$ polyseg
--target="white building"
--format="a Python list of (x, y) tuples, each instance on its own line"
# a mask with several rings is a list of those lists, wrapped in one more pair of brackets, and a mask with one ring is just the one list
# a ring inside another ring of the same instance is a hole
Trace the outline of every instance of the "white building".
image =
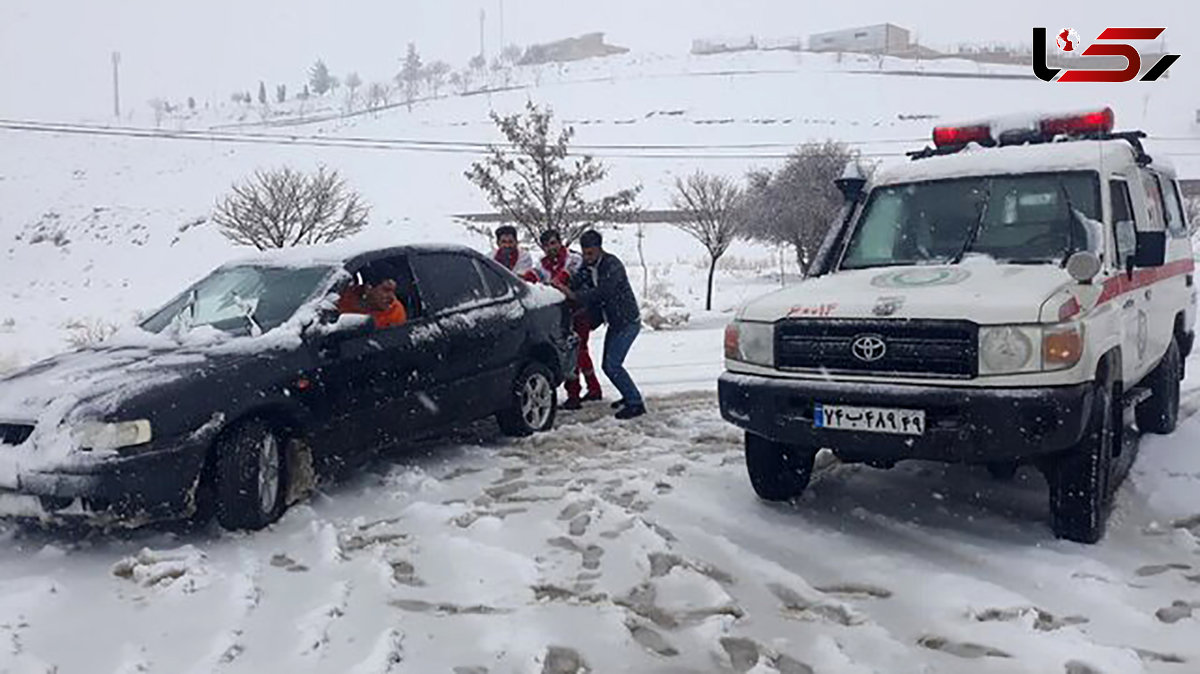
[(809, 37), (809, 51), (835, 51), (880, 54), (892, 54), (906, 51), (911, 45), (910, 31), (892, 24), (880, 24), (871, 26), (814, 34)]

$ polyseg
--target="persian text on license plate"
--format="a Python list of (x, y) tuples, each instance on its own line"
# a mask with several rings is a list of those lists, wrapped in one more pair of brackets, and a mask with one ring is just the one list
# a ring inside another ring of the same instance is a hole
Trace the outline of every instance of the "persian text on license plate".
[(911, 410), (901, 409), (817, 404), (814, 409), (814, 426), (818, 428), (910, 435), (923, 435), (925, 427), (925, 414), (923, 410)]

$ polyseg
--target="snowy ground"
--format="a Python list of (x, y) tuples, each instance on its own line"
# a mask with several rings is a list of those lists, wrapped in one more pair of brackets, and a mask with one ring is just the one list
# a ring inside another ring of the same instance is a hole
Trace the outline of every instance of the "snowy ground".
[(654, 414), (632, 424), (619, 424), (594, 409), (563, 417), (559, 430), (521, 442), (502, 441), (486, 427), (388, 456), (359, 478), (326, 490), (267, 530), (254, 534), (146, 532), (80, 541), (66, 534), (6, 529), (0, 559), (0, 672), (456, 672), (724, 672), (850, 674), (878, 672), (1056, 672), (1109, 674), (1191, 672), (1200, 664), (1197, 623), (1200, 612), (1200, 459), (1200, 381), (1187, 384), (1189, 420), (1170, 438), (1146, 438), (1101, 545), (1085, 546), (1054, 540), (1046, 526), (1045, 484), (1035, 470), (1024, 469), (1013, 484), (992, 482), (982, 470), (914, 462), (889, 471), (826, 463), (808, 494), (794, 507), (757, 502), (745, 478), (738, 433), (719, 419), (711, 393), (673, 394), (653, 399)]
[[(671, 294), (692, 317), (686, 330), (643, 333), (630, 358), (631, 370), (651, 396), (652, 415), (619, 425), (601, 409), (563, 415), (558, 430), (521, 443), (500, 440), (488, 427), (394, 453), (348, 483), (333, 486), (257, 534), (143, 532), (86, 537), (0, 527), (0, 672), (68, 673), (309, 672), (547, 672), (739, 672), (799, 674), (1066, 672), (1070, 674), (1184, 673), (1200, 671), (1200, 479), (1200, 378), (1189, 379), (1188, 420), (1171, 438), (1147, 437), (1102, 544), (1088, 547), (1054, 540), (1047, 529), (1045, 483), (1028, 469), (1010, 484), (992, 482), (982, 470), (907, 463), (891, 471), (825, 464), (810, 491), (795, 507), (765, 505), (754, 499), (743, 470), (738, 432), (719, 419), (714, 397), (723, 325), (739, 302), (777, 286), (773, 251), (738, 243), (720, 274), (715, 312), (702, 312), (704, 267), (700, 245), (668, 227), (652, 227), (645, 242), (651, 295)], [(257, 167), (324, 163), (340, 169), (376, 208), (368, 235), (382, 242), (448, 240), (485, 246), (446, 216), (486, 208), (461, 175), (472, 157), (4, 134), (0, 171), (0, 372), (60, 350), (90, 326), (128, 322), (236, 252), (202, 221), (227, 185)], [(1036, 107), (1070, 108), (1111, 101), (1123, 125), (1180, 140), (1159, 147), (1189, 161), (1197, 136), (1184, 89), (1048, 87), (1037, 81), (945, 79), (845, 73), (856, 65), (776, 53), (698, 59), (631, 57), (574, 65), (518, 91), (424, 103), (414, 109), (300, 127), (303, 134), (493, 140), (486, 109), (515, 110), (528, 98), (551, 103), (587, 143), (789, 143), (834, 137), (855, 141), (866, 152), (897, 152), (929, 134), (930, 115), (942, 120)], [(611, 158), (616, 182), (640, 181), (649, 208), (665, 207), (672, 178), (699, 167), (735, 175), (766, 160), (720, 158), (659, 160)], [(636, 260), (634, 233), (616, 230), (608, 239), (627, 262)]]

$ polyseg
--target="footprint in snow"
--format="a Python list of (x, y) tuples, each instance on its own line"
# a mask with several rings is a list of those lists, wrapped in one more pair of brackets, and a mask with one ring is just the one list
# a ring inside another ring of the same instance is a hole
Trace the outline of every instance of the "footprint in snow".
[(822, 593), (827, 594), (852, 598), (863, 598), (888, 599), (894, 595), (889, 589), (867, 584), (849, 583), (834, 584), (836, 585), (823, 586), (815, 588)]
[(988, 657), (1005, 658), (1011, 658), (1011, 655), (1003, 651), (989, 646), (967, 642), (957, 642), (942, 637), (932, 636), (925, 636), (918, 640), (917, 644), (931, 650), (935, 650), (966, 659), (976, 659)]
[(760, 658), (759, 644), (750, 639), (735, 637), (721, 637), (720, 643), (730, 661), (733, 670), (739, 674), (744, 674), (752, 669), (757, 665)]
[(845, 626), (855, 626), (866, 622), (865, 617), (846, 606), (839, 604), (828, 604), (811, 601), (803, 597), (793, 589), (778, 583), (771, 583), (766, 586), (782, 603), (782, 608), (785, 615), (803, 620), (817, 620), (839, 624)]
[(679, 651), (674, 647), (657, 631), (647, 626), (631, 622), (627, 622), (626, 626), (634, 641), (650, 652), (663, 657), (673, 657), (679, 655)]
[(595, 544), (590, 544), (585, 547), (582, 547), (569, 538), (563, 537), (557, 537), (546, 541), (551, 546), (572, 552), (579, 553), (582, 557), (582, 562), (583, 568), (592, 570), (600, 568), (600, 560), (604, 553), (604, 549)]
[(1073, 660), (1066, 663), (1065, 668), (1065, 674), (1105, 674), (1105, 673), (1086, 663), (1077, 660)]
[(591, 671), (582, 656), (575, 649), (557, 646), (550, 646), (547, 651), (543, 665), (542, 674), (585, 674)]
[(453, 674), (488, 674), (489, 670), (485, 667), (479, 666), (457, 666), (453, 668)]
[(308, 567), (293, 560), (285, 554), (274, 554), (270, 560), (270, 566), (278, 568), (282, 568), (290, 572), (304, 572), (309, 570)]
[(1009, 622), (1017, 621), (1031, 616), (1033, 620), (1033, 628), (1039, 631), (1050, 632), (1067, 626), (1083, 624), (1090, 622), (1088, 618), (1081, 616), (1072, 616), (1058, 617), (1042, 609), (1035, 607), (1019, 607), (1006, 609), (992, 608), (973, 614), (974, 619), (979, 622), (994, 622), (998, 621)]
[(1179, 563), (1168, 563), (1164, 564), (1148, 565), (1138, 568), (1134, 573), (1139, 577), (1147, 577), (1159, 575), (1172, 570), (1177, 570), (1186, 571), (1192, 568), (1189, 564)]
[(735, 581), (731, 574), (708, 563), (685, 560), (679, 555), (672, 553), (654, 552), (647, 555), (651, 568), (651, 578), (658, 578), (668, 575), (675, 567), (682, 567), (704, 575), (723, 585), (732, 585)]
[(1154, 662), (1170, 664), (1183, 664), (1188, 661), (1181, 656), (1174, 654), (1168, 654), (1137, 648), (1133, 649), (1142, 661), (1147, 662)]
[(589, 499), (587, 500), (577, 501), (570, 504), (563, 508), (557, 518), (561, 521), (567, 521), (572, 520), (580, 515), (589, 511), (595, 506), (595, 499)]
[(1192, 617), (1195, 609), (1200, 608), (1200, 602), (1191, 602), (1176, 600), (1168, 607), (1160, 608), (1155, 614), (1157, 619), (1161, 622), (1168, 624), (1173, 624), (1182, 620)]
[(419, 613), (428, 613), (443, 616), (472, 615), (499, 615), (512, 613), (511, 609), (501, 609), (483, 605), (463, 606), (447, 603), (433, 603), (420, 600), (395, 599), (388, 602), (394, 607), (405, 611)]

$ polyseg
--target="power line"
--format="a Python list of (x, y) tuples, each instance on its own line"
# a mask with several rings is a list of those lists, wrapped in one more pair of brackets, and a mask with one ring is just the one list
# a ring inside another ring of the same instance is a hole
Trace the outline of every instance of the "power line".
[[(0, 119), (0, 129), (24, 132), (169, 140), (185, 140), (209, 142), (283, 146), (361, 149), (479, 155), (488, 154), (494, 147), (505, 153), (514, 153), (518, 151), (512, 144), (430, 139), (364, 137), (357, 136), (340, 137), (252, 132), (231, 132), (151, 129), (146, 128)], [(569, 156), (591, 155), (602, 158), (641, 159), (736, 159), (740, 160), (787, 159), (798, 143), (757, 143), (699, 144), (581, 144), (572, 146)], [(845, 144), (863, 146), (897, 144), (916, 146), (927, 144), (927, 139), (840, 140)], [(865, 158), (902, 157), (901, 151), (860, 152)], [(1200, 141), (1196, 138), (1163, 136), (1148, 139), (1162, 141)], [(1163, 153), (1173, 157), (1200, 156), (1200, 152), (1168, 152)], [(764, 150), (760, 152), (745, 152), (748, 150)]]

